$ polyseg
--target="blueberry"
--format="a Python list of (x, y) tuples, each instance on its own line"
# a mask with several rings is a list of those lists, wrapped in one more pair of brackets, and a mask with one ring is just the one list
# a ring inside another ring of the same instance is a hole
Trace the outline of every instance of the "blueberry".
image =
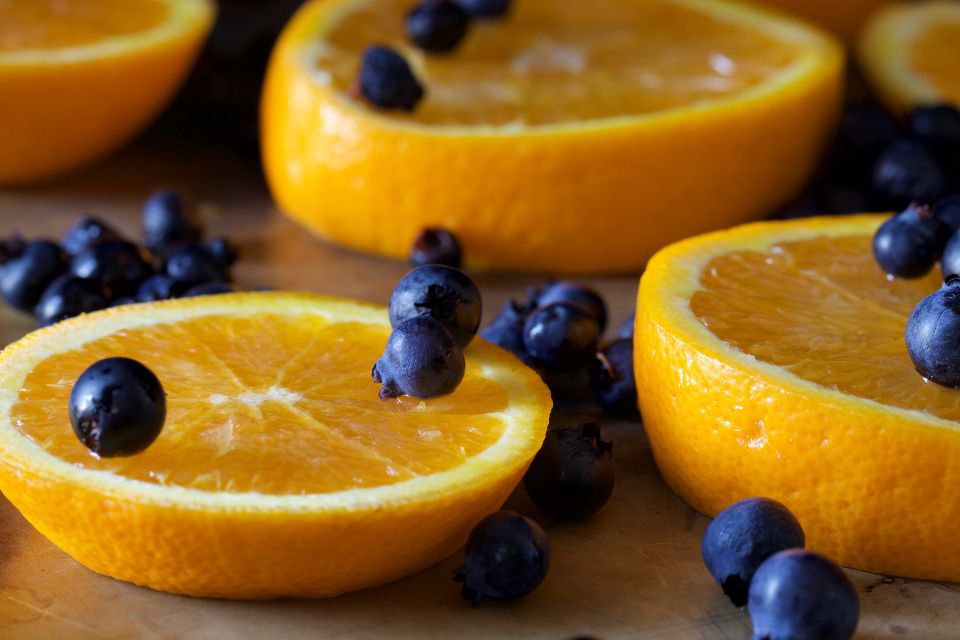
[(471, 16), (479, 18), (495, 18), (504, 16), (509, 11), (511, 4), (511, 0), (458, 0), (458, 4)]
[(84, 216), (71, 227), (62, 238), (61, 244), (66, 253), (72, 256), (77, 254), (92, 245), (103, 242), (122, 240), (121, 235), (106, 223), (99, 219), (91, 216)]
[(620, 325), (617, 331), (617, 338), (633, 338), (636, 320), (635, 314), (630, 314)]
[(441, 265), (426, 265), (412, 269), (399, 282), (392, 293), (389, 308), (390, 323), (393, 327), (410, 318), (427, 315), (441, 322), (452, 334), (462, 348), (467, 346), (476, 333), (481, 320), (482, 304), (479, 290), (471, 278), (457, 269)]
[(549, 542), (545, 532), (536, 522), (513, 511), (503, 510), (484, 518), (472, 531), (465, 546), (463, 565), (455, 571), (454, 580), (463, 584), (461, 593), (463, 598), (476, 604), (484, 598), (503, 600), (518, 598), (531, 592), (543, 582), (549, 568), (550, 556)]
[(412, 111), (424, 96), (424, 90), (406, 61), (398, 52), (383, 46), (371, 46), (365, 50), (361, 65), (359, 85), (361, 94), (375, 106), (385, 109), (395, 109)]
[(110, 241), (89, 246), (71, 259), (70, 270), (75, 276), (94, 280), (104, 287), (112, 297), (124, 296), (134, 294), (142, 281), (151, 275), (151, 269), (141, 254), (140, 249), (132, 243), (124, 241)]
[(373, 365), (372, 376), (375, 383), (383, 383), (379, 394), (382, 399), (406, 394), (421, 398), (429, 398), (451, 393), (460, 383), (466, 370), (463, 352), (449, 331), (439, 321), (427, 316), (417, 316), (399, 323), (391, 334), (382, 357)]
[(550, 370), (569, 373), (576, 372), (592, 360), (596, 352), (600, 331), (595, 317), (578, 305), (562, 302), (557, 302), (534, 310), (527, 318), (524, 328), (524, 346), (526, 351), (538, 365)]
[(753, 625), (753, 640), (847, 640), (853, 636), (859, 620), (859, 599), (854, 586), (842, 569), (829, 559), (819, 554), (801, 549), (791, 549), (774, 554), (760, 566), (753, 578), (749, 591), (749, 611)]
[(589, 368), (591, 387), (602, 409), (608, 414), (633, 419), (638, 418), (637, 393), (634, 379), (633, 360), (633, 338), (621, 338), (607, 345), (596, 354), (596, 359)]
[(831, 172), (858, 186), (868, 186), (873, 168), (881, 153), (899, 138), (899, 129), (896, 119), (882, 108), (872, 104), (854, 106), (845, 110), (841, 118), (834, 146), (829, 159)]
[(194, 206), (179, 193), (169, 190), (162, 190), (154, 193), (147, 199), (142, 212), (142, 222), (144, 242), (153, 253), (159, 255), (180, 244), (199, 241), (203, 233), (202, 222)]
[(545, 286), (536, 296), (536, 306), (542, 307), (557, 302), (562, 302), (579, 305), (597, 320), (601, 334), (607, 327), (607, 309), (604, 299), (595, 291), (587, 287), (570, 282), (562, 281)]
[(0, 272), (0, 293), (10, 306), (25, 311), (31, 311), (39, 300), (45, 289), (55, 278), (66, 270), (65, 256), (58, 245), (48, 240), (36, 240), (25, 244), (21, 254), (5, 263)]
[(919, 302), (908, 319), (905, 334), (907, 350), (915, 368), (926, 379), (947, 387), (960, 388), (960, 275), (948, 275), (940, 289)]
[(884, 271), (898, 278), (916, 278), (924, 276), (932, 269), (940, 255), (949, 231), (930, 211), (927, 206), (911, 205), (904, 211), (890, 218), (879, 227), (874, 236), (872, 246), (874, 257)]
[(524, 486), (533, 503), (548, 515), (559, 520), (577, 521), (587, 518), (601, 509), (607, 502), (614, 488), (614, 473), (612, 459), (612, 443), (601, 439), (600, 425), (594, 423), (585, 423), (574, 429), (552, 429), (547, 432), (544, 442), (524, 476)]
[(512, 300), (507, 302), (499, 315), (484, 329), (478, 333), (481, 337), (513, 353), (522, 359), (527, 356), (523, 342), (524, 324), (529, 310)]
[(192, 287), (184, 293), (183, 297), (192, 297), (230, 293), (237, 291), (237, 289), (233, 284), (222, 282), (209, 282), (196, 285)]
[(22, 236), (19, 232), (14, 232), (9, 236), (4, 238), (0, 238), (0, 266), (1, 266), (23, 254), (26, 244)]
[(942, 274), (945, 279), (952, 275), (960, 275), (960, 231), (957, 231), (948, 241), (945, 246), (940, 259)]
[(228, 268), (234, 264), (238, 258), (238, 253), (236, 249), (230, 241), (223, 237), (218, 237), (213, 239), (206, 243), (206, 247), (211, 255), (219, 261), (224, 268)]
[(803, 531), (798, 521), (786, 507), (775, 501), (764, 498), (749, 498), (735, 503), (720, 512), (708, 526), (701, 544), (701, 550), (704, 561), (711, 574), (722, 587), (724, 592), (737, 607), (747, 603), (750, 586), (758, 567), (773, 554), (787, 549), (804, 546), (805, 540)]
[(944, 104), (938, 105), (917, 107), (907, 116), (908, 131), (916, 138), (922, 141), (939, 157), (945, 160), (955, 158), (960, 155), (960, 110), (951, 105)]
[(113, 357), (96, 362), (85, 370), (76, 381), (69, 398), (69, 413), (74, 432), (85, 446), (99, 456), (108, 457), (132, 455), (144, 450), (159, 436), (166, 416), (166, 402), (164, 390), (155, 374), (142, 364), (129, 358)]
[(164, 265), (164, 272), (175, 280), (184, 284), (185, 288), (189, 288), (195, 285), (208, 282), (224, 282), (228, 280), (226, 268), (222, 263), (206, 246), (197, 243), (182, 245), (167, 255)]
[(470, 17), (459, 5), (450, 0), (423, 0), (406, 15), (406, 31), (408, 36), (420, 49), (433, 53), (444, 53), (453, 50), (466, 36), (470, 22)]
[(878, 159), (873, 172), (873, 188), (884, 206), (899, 208), (905, 206), (913, 201), (932, 202), (941, 197), (946, 190), (947, 180), (943, 170), (928, 150), (921, 144), (908, 140), (901, 140), (894, 143), (885, 150)]
[(934, 208), (933, 212), (935, 217), (953, 233), (960, 230), (960, 194), (954, 194), (939, 201)]
[(107, 296), (100, 285), (95, 281), (77, 277), (71, 274), (63, 274), (55, 279), (46, 289), (35, 307), (34, 312), (40, 327), (47, 326), (81, 314), (106, 308), (109, 304)]
[(136, 291), (135, 298), (135, 302), (148, 302), (169, 299), (179, 297), (184, 294), (186, 289), (182, 283), (175, 280), (167, 274), (156, 274), (149, 277), (142, 282)]
[(457, 268), (461, 267), (462, 254), (460, 245), (456, 237), (448, 230), (441, 228), (427, 228), (422, 231), (415, 241), (411, 249), (409, 260), (413, 266), (421, 266), (429, 264), (439, 264)]

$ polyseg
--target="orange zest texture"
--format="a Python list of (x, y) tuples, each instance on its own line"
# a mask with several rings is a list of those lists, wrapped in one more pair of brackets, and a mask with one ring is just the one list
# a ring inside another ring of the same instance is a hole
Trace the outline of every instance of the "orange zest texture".
[[(760, 216), (790, 197), (804, 183), (834, 122), (839, 105), (843, 56), (840, 46), (828, 36), (799, 23), (752, 8), (710, 0), (601, 0), (592, 3), (520, 2), (504, 21), (475, 24), (460, 47), (449, 56), (428, 56), (409, 45), (402, 23), (408, 4), (400, 0), (316, 0), (305, 5), (286, 28), (271, 59), (262, 100), (262, 140), (265, 169), (273, 195), (282, 209), (317, 234), (354, 248), (403, 258), (422, 228), (441, 225), (459, 235), (467, 262), (482, 268), (577, 273), (635, 270), (664, 243), (697, 232)], [(375, 43), (401, 50), (426, 88), (426, 96), (412, 113), (379, 111), (351, 94), (364, 48)]]
[[(536, 375), (505, 352), (478, 339), (467, 351), (468, 373), (454, 394), (426, 401), (408, 397), (381, 401), (369, 373), (390, 332), (383, 309), (335, 299), (293, 294), (242, 294), (154, 305), (137, 305), (84, 317), (32, 334), (0, 355), (3, 422), (0, 426), (0, 489), (42, 533), (82, 563), (99, 572), (158, 589), (196, 595), (231, 597), (330, 595), (377, 584), (424, 568), (457, 550), (478, 519), (497, 509), (514, 487), (542, 441), (549, 411), (549, 394)], [(167, 394), (167, 420), (159, 439), (143, 452), (130, 457), (98, 458), (86, 450), (71, 430), (66, 407), (73, 382), (93, 361), (119, 354), (135, 358), (157, 374)]]
[(712, 516), (741, 497), (764, 496), (782, 501), (797, 515), (807, 535), (808, 547), (832, 556), (844, 565), (875, 572), (925, 579), (960, 581), (960, 545), (955, 536), (960, 506), (953, 498), (952, 478), (960, 471), (960, 392), (924, 381), (911, 364), (904, 341), (905, 321), (916, 304), (939, 287), (939, 273), (913, 281), (889, 279), (873, 261), (870, 242), (882, 216), (854, 216), (749, 225), (684, 241), (657, 254), (641, 280), (636, 338), (638, 392), (644, 421), (659, 468), (670, 487), (697, 510)]

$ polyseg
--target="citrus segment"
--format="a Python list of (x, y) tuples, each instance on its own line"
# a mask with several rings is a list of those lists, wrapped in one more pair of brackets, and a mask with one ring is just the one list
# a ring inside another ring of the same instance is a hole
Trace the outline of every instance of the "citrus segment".
[[(527, 0), (502, 21), (475, 24), (460, 48), (448, 56), (427, 56), (409, 46), (402, 27), (407, 4), (398, 0), (336, 0), (308, 2), (286, 28), (273, 54), (265, 83), (261, 112), (263, 158), (272, 193), (282, 209), (320, 235), (358, 249), (404, 258), (423, 228), (446, 227), (464, 244), (464, 258), (475, 266), (504, 270), (576, 273), (636, 270), (664, 243), (708, 229), (761, 216), (792, 196), (807, 178), (837, 116), (841, 87), (842, 51), (838, 43), (818, 31), (778, 15), (716, 0), (603, 0), (586, 4)], [(403, 52), (426, 87), (426, 96), (412, 114), (378, 111), (352, 94), (361, 52), (372, 44), (389, 44)]]
[(843, 38), (845, 42), (852, 44), (863, 25), (870, 15), (884, 5), (890, 4), (890, 0), (844, 0), (840, 2), (833, 0), (755, 0), (760, 3), (773, 6), (813, 21), (834, 32)]
[(902, 112), (915, 105), (947, 102), (960, 107), (960, 4), (950, 1), (935, 0), (897, 4), (878, 12), (866, 25), (859, 41), (859, 56), (861, 64), (873, 87), (889, 108)]
[(11, 0), (0, 4), (0, 94), (5, 98), (0, 104), (0, 185), (50, 178), (99, 158), (122, 144), (150, 121), (174, 94), (191, 66), (212, 23), (215, 9), (211, 0)]
[[(82, 317), (33, 334), (3, 352), (0, 407), (6, 417), (0, 428), (0, 488), (31, 522), (74, 557), (99, 572), (160, 589), (200, 595), (247, 597), (286, 595), (328, 595), (396, 578), (440, 559), (461, 544), (470, 527), (506, 498), (541, 443), (549, 411), (549, 394), (536, 375), (505, 352), (479, 340), (467, 350), (468, 373), (454, 394), (426, 401), (408, 397), (381, 401), (369, 373), (391, 330), (384, 311), (377, 308), (294, 294), (242, 294), (130, 307)], [(139, 360), (158, 376), (167, 394), (167, 421), (158, 439), (142, 453), (128, 457), (98, 458), (85, 449), (71, 430), (66, 404), (74, 381), (93, 362), (119, 354)], [(158, 549), (202, 523), (224, 537), (212, 540), (206, 567), (183, 567), (181, 557), (160, 557), (148, 576), (133, 571), (134, 556), (163, 553)], [(394, 544), (340, 557), (346, 541), (298, 560), (283, 549), (285, 538), (322, 538), (335, 530), (347, 535), (365, 525), (362, 540), (394, 535)], [(253, 554), (232, 560), (236, 536), (227, 527), (274, 527), (270, 537), (246, 539), (244, 546), (266, 545), (278, 568), (261, 567)], [(90, 497), (71, 507), (80, 521), (66, 529), (48, 506), (74, 491)], [(94, 522), (121, 541), (110, 560), (91, 547)], [(232, 574), (246, 570), (267, 573), (261, 581), (236, 583)], [(307, 574), (294, 577), (285, 571), (297, 566)], [(421, 526), (434, 534), (420, 538)]]
[(871, 237), (883, 218), (878, 215), (750, 225), (681, 242), (659, 253), (641, 280), (636, 341), (638, 390), (643, 418), (659, 468), (668, 484), (696, 509), (712, 515), (739, 499), (752, 496), (770, 497), (786, 504), (802, 522), (810, 548), (826, 553), (846, 565), (875, 572), (930, 579), (960, 580), (959, 544), (954, 535), (960, 507), (952, 498), (951, 479), (960, 473), (960, 392), (924, 381), (911, 365), (904, 341), (905, 321), (917, 302), (940, 286), (937, 273), (918, 280), (891, 280), (873, 263)]

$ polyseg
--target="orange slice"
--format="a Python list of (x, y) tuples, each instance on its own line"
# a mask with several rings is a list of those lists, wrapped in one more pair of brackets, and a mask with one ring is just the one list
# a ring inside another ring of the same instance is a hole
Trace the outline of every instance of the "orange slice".
[[(38, 530), (80, 562), (97, 572), (164, 591), (218, 597), (328, 596), (381, 583), (421, 570), (454, 552), (481, 518), (498, 509), (521, 477), (543, 439), (551, 405), (549, 394), (539, 377), (506, 352), (479, 339), (467, 349), (467, 375), (453, 395), (423, 401), (408, 397), (381, 401), (369, 373), (390, 332), (384, 308), (306, 294), (264, 293), (228, 295), (131, 306), (83, 316), (28, 335), (0, 353), (0, 490)], [(145, 452), (125, 458), (96, 459), (72, 433), (66, 403), (74, 381), (91, 363), (114, 354), (136, 358), (157, 374), (167, 393), (167, 421), (159, 438)]]
[(911, 2), (894, 5), (874, 15), (865, 27), (859, 42), (859, 60), (874, 89), (889, 108), (902, 112), (917, 104), (950, 103), (960, 108), (960, 3), (944, 0)]
[(862, 26), (869, 16), (883, 6), (890, 4), (890, 0), (754, 0), (754, 1), (779, 8), (817, 23), (835, 33), (848, 43), (853, 44)]
[(190, 68), (214, 19), (214, 4), (209, 0), (6, 0), (0, 4), (0, 132), (0, 184), (10, 184), (50, 178), (89, 163), (117, 148), (150, 122), (174, 94)]
[(905, 321), (916, 304), (939, 287), (939, 272), (917, 280), (890, 280), (872, 260), (871, 238), (882, 216), (855, 216), (755, 224), (694, 238), (667, 248), (653, 258), (641, 281), (635, 348), (638, 390), (644, 422), (659, 467), (669, 486), (696, 509), (711, 516), (738, 499), (761, 495), (782, 501), (799, 517), (811, 548), (826, 553), (845, 565), (880, 573), (936, 580), (960, 581), (960, 503), (955, 498), (954, 478), (960, 471), (960, 392), (925, 382), (912, 366), (904, 341)]
[[(271, 59), (262, 102), (262, 147), (268, 182), (280, 207), (317, 234), (354, 248), (403, 258), (422, 228), (443, 225), (459, 235), (469, 265), (491, 269), (577, 273), (637, 270), (665, 242), (763, 215), (793, 195), (807, 179), (838, 112), (843, 54), (835, 40), (797, 22), (743, 5), (707, 0), (598, 0), (589, 3), (524, 0), (504, 20), (475, 24), (460, 48), (450, 56), (427, 56), (410, 46), (403, 31), (406, 0), (313, 0), (287, 26)], [(375, 43), (393, 46), (404, 54), (427, 89), (426, 97), (412, 114), (378, 111), (350, 94), (364, 48)]]

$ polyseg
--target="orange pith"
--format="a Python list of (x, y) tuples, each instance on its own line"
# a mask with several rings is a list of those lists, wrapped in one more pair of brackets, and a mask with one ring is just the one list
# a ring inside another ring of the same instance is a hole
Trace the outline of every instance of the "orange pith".
[(143, 31), (159, 23), (168, 15), (170, 8), (168, 4), (157, 0), (5, 0), (0, 6), (0, 17), (4, 23), (0, 33), (0, 52), (30, 49), (52, 49), (93, 44), (110, 37)]
[(924, 411), (947, 420), (960, 420), (960, 392), (924, 381), (914, 368), (903, 345), (906, 319), (919, 301), (940, 287), (939, 270), (916, 280), (889, 280), (871, 257), (871, 239), (865, 235), (781, 243), (769, 251), (737, 251), (711, 260), (701, 276), (700, 287), (691, 300), (691, 310), (718, 338), (761, 360), (787, 369), (801, 378), (863, 398), (906, 409)]
[(954, 20), (931, 25), (911, 49), (910, 54), (911, 66), (934, 86), (946, 101), (960, 106), (960, 43), (960, 12)]
[[(470, 415), (471, 407), (483, 407), (484, 413), (506, 409), (505, 391), (469, 368), (453, 403), (449, 397), (423, 401), (405, 396), (388, 402), (379, 399), (368, 368), (379, 357), (390, 331), (353, 323), (330, 324), (318, 317), (293, 320), (268, 313), (252, 318), (212, 317), (128, 331), (91, 342), (82, 348), (41, 362), (27, 377), (11, 415), (16, 425), (53, 455), (85, 468), (105, 470), (141, 481), (213, 491), (303, 494), (339, 491), (356, 487), (390, 484), (451, 468), (490, 446), (502, 434), (502, 421), (487, 415)], [(144, 452), (128, 458), (99, 459), (84, 448), (68, 426), (67, 400), (74, 381), (87, 366), (102, 358), (130, 352), (158, 375), (168, 396), (168, 417), (161, 437)], [(238, 341), (248, 347), (239, 352), (232, 345)]]
[(606, 118), (661, 111), (743, 91), (775, 75), (797, 59), (800, 49), (735, 22), (723, 20), (675, 3), (603, 0), (587, 3), (568, 3), (558, 12), (552, 2), (532, 0), (518, 3), (505, 21), (476, 23), (454, 56), (426, 56), (410, 44), (404, 29), (404, 18), (410, 3), (406, 0), (360, 0), (334, 20), (313, 60), (318, 72), (329, 75), (345, 100), (355, 80), (362, 52), (368, 44), (386, 44), (403, 51), (427, 88), (427, 97), (413, 113), (390, 115), (423, 124), (469, 125), (546, 124)]

